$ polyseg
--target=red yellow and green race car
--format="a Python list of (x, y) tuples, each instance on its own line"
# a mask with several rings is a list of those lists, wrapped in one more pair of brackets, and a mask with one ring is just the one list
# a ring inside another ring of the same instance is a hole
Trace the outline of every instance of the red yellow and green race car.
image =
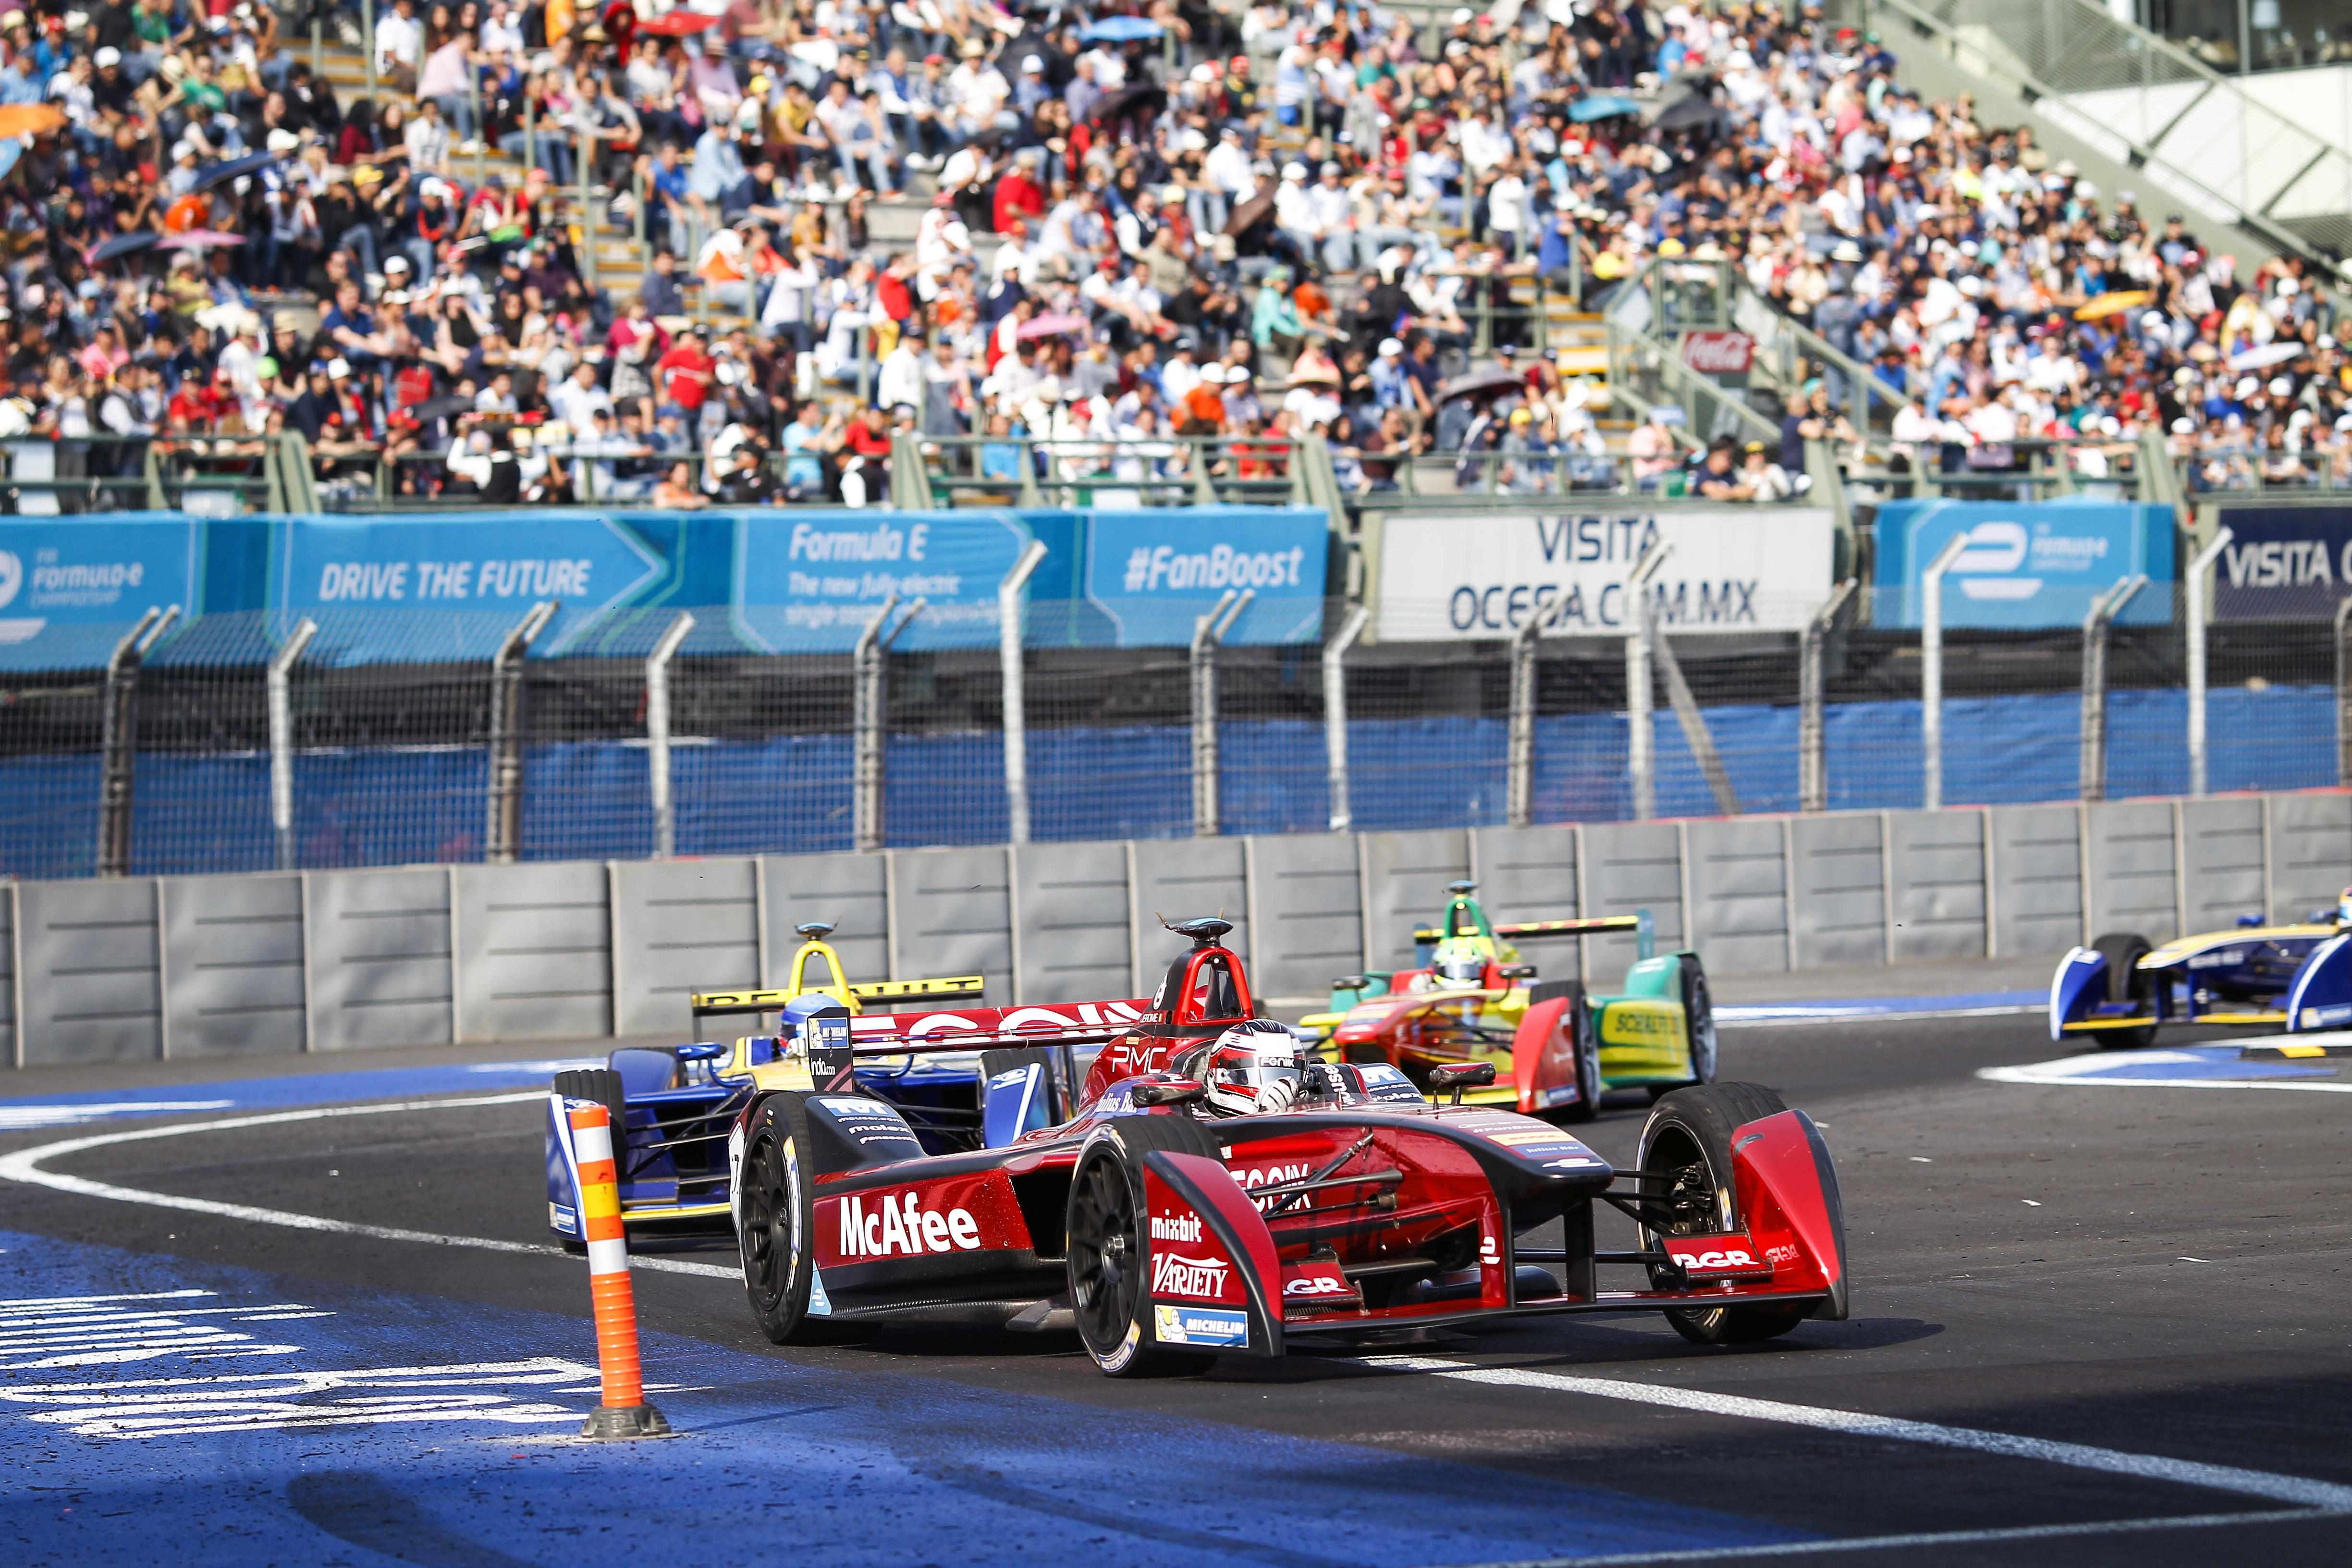
[[(1696, 952), (1655, 953), (1649, 913), (1495, 925), (1475, 897), (1475, 883), (1460, 880), (1448, 886), (1449, 900), (1439, 923), (1414, 931), (1419, 968), (1346, 976), (1334, 983), (1330, 1012), (1304, 1018), (1349, 1062), (1388, 1061), (1421, 1083), (1441, 1066), (1465, 1062), (1492, 1063), (1496, 1079), (1473, 1098), (1570, 1121), (1589, 1121), (1604, 1093), (1638, 1087), (1655, 1098), (1677, 1087), (1715, 1081), (1717, 1045), (1706, 978)], [(1539, 981), (1535, 966), (1520, 963), (1516, 942), (1620, 931), (1636, 935), (1637, 957), (1617, 994), (1600, 994), (1576, 980)]]

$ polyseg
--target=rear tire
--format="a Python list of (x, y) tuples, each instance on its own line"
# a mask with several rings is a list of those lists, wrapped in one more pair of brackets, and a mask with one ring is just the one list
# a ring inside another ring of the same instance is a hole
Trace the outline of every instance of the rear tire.
[[(1660, 1099), (1645, 1122), (1639, 1145), (1639, 1169), (1681, 1173), (1671, 1186), (1645, 1182), (1644, 1194), (1654, 1194), (1660, 1224), (1640, 1228), (1641, 1248), (1653, 1251), (1661, 1237), (1737, 1232), (1741, 1228), (1733, 1171), (1731, 1134), (1737, 1126), (1787, 1109), (1776, 1093), (1759, 1085), (1709, 1084), (1674, 1090)], [(1668, 1321), (1685, 1339), (1702, 1344), (1757, 1343), (1787, 1333), (1808, 1316), (1810, 1303), (1785, 1304), (1748, 1304), (1664, 1310)], [(1654, 1274), (1654, 1289), (1664, 1283)]]
[(1564, 1123), (1589, 1123), (1596, 1118), (1603, 1088), (1600, 1065), (1597, 1026), (1581, 982), (1552, 982), (1543, 988), (1568, 1001), (1561, 1016), (1569, 1028), (1574, 1054), (1577, 1101), (1557, 1112), (1557, 1120)]
[(1123, 1116), (1087, 1145), (1074, 1169), (1066, 1215), (1068, 1292), (1082, 1342), (1106, 1376), (1143, 1377), (1180, 1375), (1206, 1370), (1213, 1356), (1169, 1350), (1148, 1342), (1150, 1299), (1141, 1155), (1153, 1149), (1219, 1159), (1218, 1142), (1203, 1125), (1182, 1113)]
[(610, 1115), (616, 1154), (625, 1128), (625, 1095), (620, 1073), (609, 1068), (563, 1070), (555, 1076), (553, 1086), (556, 1093), (569, 1099), (596, 1101), (605, 1105)]
[(812, 1246), (814, 1195), (803, 1163), (809, 1145), (806, 1112), (797, 1097), (774, 1095), (762, 1101), (752, 1114), (740, 1179), (740, 1251), (745, 1285), (754, 1318), (772, 1343), (807, 1342), (811, 1321), (808, 1316), (814, 1267)]
[(1718, 1043), (1711, 1005), (1711, 995), (1700, 960), (1694, 952), (1683, 955), (1680, 980), (1693, 1071), (1693, 1084), (1703, 1085), (1715, 1083), (1718, 1068)]
[[(2111, 1004), (2145, 1005), (2150, 996), (2149, 978), (2137, 968), (2137, 959), (2152, 950), (2147, 939), (2136, 933), (2108, 933), (2098, 938), (2092, 945), (2106, 962), (2107, 1001)], [(2143, 1049), (2155, 1040), (2158, 1026), (2151, 1024), (2137, 1027), (2098, 1031), (2095, 1037), (2100, 1050)]]

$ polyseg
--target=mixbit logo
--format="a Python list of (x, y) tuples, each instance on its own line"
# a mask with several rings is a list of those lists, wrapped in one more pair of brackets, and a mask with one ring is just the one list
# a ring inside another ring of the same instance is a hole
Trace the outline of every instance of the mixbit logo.
[(919, 1209), (919, 1194), (909, 1191), (897, 1197), (882, 1196), (876, 1210), (868, 1212), (858, 1196), (841, 1199), (839, 1215), (839, 1252), (843, 1258), (907, 1256), (980, 1248), (977, 1221), (970, 1212), (960, 1208), (945, 1211)]
[(1152, 1293), (1214, 1300), (1223, 1298), (1230, 1266), (1223, 1258), (1194, 1258), (1173, 1253), (1154, 1254)]
[(1198, 1244), (1202, 1238), (1202, 1222), (1196, 1214), (1184, 1214), (1171, 1215), (1153, 1215), (1150, 1220), (1150, 1232), (1151, 1240)]

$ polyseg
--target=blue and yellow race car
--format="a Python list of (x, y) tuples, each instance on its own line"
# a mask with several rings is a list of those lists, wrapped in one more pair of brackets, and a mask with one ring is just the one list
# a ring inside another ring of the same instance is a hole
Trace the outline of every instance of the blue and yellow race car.
[[(609, 1053), (606, 1067), (557, 1074), (544, 1132), (549, 1225), (568, 1250), (582, 1251), (576, 1157), (562, 1102), (567, 1098), (602, 1102), (610, 1113), (625, 1226), (633, 1237), (722, 1235), (731, 1230), (727, 1141), (734, 1121), (795, 1037), (821, 1017), (839, 1026), (846, 1042), (889, 1026), (887, 1008), (935, 1008), (915, 1028), (936, 1040), (971, 1038), (972, 1048), (859, 1058), (852, 1080), (827, 1087), (877, 1095), (894, 1106), (929, 1153), (947, 1153), (983, 1144), (983, 1079), (1041, 1063), (1026, 1099), (1000, 1100), (999, 1113), (1042, 1126), (1060, 1118), (1077, 1081), (1072, 1008), (1017, 1008), (1007, 1014), (973, 1006), (984, 994), (982, 976), (850, 984), (827, 938), (834, 925), (813, 921), (795, 928), (804, 942), (789, 963), (787, 987), (693, 994), (689, 1003), (695, 1041), (666, 1047), (624, 1047)], [(704, 1039), (708, 1019), (777, 1015), (776, 1030), (723, 1041)], [(1126, 1015), (1111, 1016), (1120, 1004), (1094, 1004), (1094, 1022), (1114, 1031), (1143, 1006), (1138, 1002)], [(1052, 1046), (1023, 1044), (1024, 1028), (1055, 1033)]]
[(2352, 889), (2345, 889), (2335, 910), (2316, 910), (2302, 922), (2268, 925), (2261, 914), (2242, 915), (2234, 930), (2190, 935), (2155, 946), (2138, 933), (2113, 932), (2067, 952), (2053, 977), (2048, 1015), (2052, 1040), (2084, 1038), (2105, 1049), (2136, 1048), (2150, 1043), (2162, 1025), (2279, 1025), (2292, 1034), (2352, 1026)]

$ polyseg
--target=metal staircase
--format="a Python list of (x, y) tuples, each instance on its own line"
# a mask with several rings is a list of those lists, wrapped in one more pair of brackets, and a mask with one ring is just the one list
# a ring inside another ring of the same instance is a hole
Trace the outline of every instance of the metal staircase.
[(2264, 99), (2258, 78), (2223, 76), (2171, 41), (2116, 16), (2091, 0), (1866, 0), (1866, 7), (1902, 20), (1961, 69), (1989, 80), (2065, 132), (2163, 187), (2184, 206), (2258, 235), (2284, 254), (2300, 254), (2344, 282), (2352, 282), (2343, 258), (2352, 255), (2352, 150)]

